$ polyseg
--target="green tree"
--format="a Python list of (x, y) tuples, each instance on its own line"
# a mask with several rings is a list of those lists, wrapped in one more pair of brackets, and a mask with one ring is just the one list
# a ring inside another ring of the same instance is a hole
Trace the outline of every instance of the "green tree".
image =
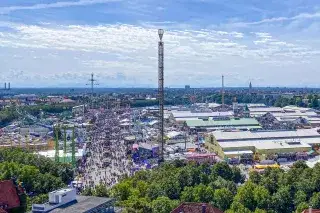
[(161, 185), (164, 190), (165, 194), (171, 199), (178, 199), (180, 195), (181, 189), (179, 182), (173, 177), (168, 177)]
[(91, 187), (87, 187), (82, 191), (81, 195), (86, 196), (93, 196), (93, 189)]
[(124, 201), (128, 199), (131, 194), (131, 185), (129, 181), (124, 181), (119, 183), (113, 187), (112, 192), (113, 197), (117, 198), (120, 201)]
[(212, 169), (212, 173), (217, 176), (219, 176), (227, 180), (232, 180), (233, 176), (233, 172), (229, 165), (225, 162), (219, 162), (214, 165)]
[(299, 204), (296, 209), (296, 213), (300, 213), (309, 208), (309, 207), (308, 203), (304, 202), (303, 202)]
[(320, 163), (316, 163), (316, 164), (312, 170), (312, 177), (311, 177), (314, 184), (315, 189), (316, 191), (320, 191)]
[(236, 183), (243, 183), (245, 179), (245, 176), (242, 174), (240, 169), (238, 168), (240, 167), (232, 167), (232, 170), (231, 168), (233, 175), (232, 180)]
[(152, 183), (148, 188), (146, 193), (147, 197), (148, 197), (152, 200), (156, 199), (156, 198), (161, 196), (165, 196), (165, 194), (164, 190), (161, 186), (160, 184), (156, 183)]
[(256, 171), (250, 171), (249, 176), (249, 180), (254, 183), (257, 184), (259, 184), (261, 180), (261, 175)]
[(311, 179), (305, 178), (301, 178), (296, 182), (292, 184), (295, 186), (296, 190), (301, 191), (303, 191), (306, 195), (307, 196), (311, 196), (312, 194), (315, 190), (315, 184)]
[(270, 193), (271, 194), (275, 192), (276, 192), (277, 188), (278, 188), (277, 183), (278, 182), (270, 177), (263, 176), (261, 180), (260, 185), (264, 186)]
[(37, 196), (31, 198), (31, 203), (38, 204), (42, 204), (46, 202), (48, 202), (49, 199), (48, 194), (41, 194)]
[(303, 105), (302, 99), (299, 97), (297, 97), (295, 102), (295, 106), (296, 105), (300, 107), (304, 106)]
[(232, 202), (233, 198), (233, 194), (226, 188), (223, 188), (215, 190), (214, 195), (214, 205), (216, 206), (223, 211), (227, 210)]
[(238, 189), (238, 191), (235, 197), (234, 196), (234, 201), (239, 203), (243, 205), (245, 207), (252, 211), (256, 208), (256, 204), (254, 196), (254, 191), (256, 187), (256, 185), (249, 181), (248, 181)]
[(317, 97), (314, 97), (312, 100), (312, 108), (318, 108), (319, 106), (319, 102)]
[(318, 193), (314, 193), (310, 199), (310, 203), (312, 207), (312, 208), (319, 209), (320, 207), (320, 192), (316, 192)]
[(17, 163), (36, 167), (39, 171), (41, 173), (49, 173), (54, 176), (57, 177), (61, 178), (64, 183), (66, 184), (70, 183), (73, 179), (74, 174), (72, 166), (68, 164), (58, 163), (55, 162), (43, 156), (39, 156), (32, 153), (29, 153), (25, 150), (17, 148), (10, 148), (6, 149), (1, 149), (0, 152), (0, 159), (2, 159), (2, 161), (8, 161)]
[(177, 177), (178, 180), (180, 184), (180, 187), (183, 188), (186, 186), (192, 186), (193, 184), (193, 178), (191, 170), (189, 167), (185, 167), (183, 168), (178, 172)]
[(194, 187), (193, 192), (194, 190), (195, 201), (197, 202), (201, 202), (208, 203), (213, 201), (214, 194), (214, 190), (211, 187), (201, 184), (199, 185)]
[(262, 209), (256, 208), (254, 212), (255, 213), (267, 213), (267, 211)]
[(271, 201), (271, 197), (268, 190), (265, 187), (261, 186), (257, 186), (254, 190), (254, 198), (257, 208), (264, 209), (268, 209)]
[(285, 187), (281, 187), (274, 195), (272, 198), (273, 198), (273, 204), (276, 211), (276, 212), (283, 213), (291, 212), (293, 211), (293, 207), (292, 198), (290, 192), (290, 187), (286, 186)]
[(194, 189), (193, 187), (185, 187), (181, 194), (181, 200), (187, 202), (195, 202), (195, 198)]
[(100, 185), (95, 186), (95, 188), (93, 192), (93, 195), (99, 197), (109, 197), (109, 192), (106, 186), (107, 185), (102, 184), (98, 184)]
[(231, 205), (230, 209), (225, 212), (228, 213), (251, 213), (250, 209), (247, 208), (242, 204), (236, 201), (234, 201)]
[(306, 165), (305, 161), (299, 160), (300, 161), (296, 161), (293, 165), (293, 168), (297, 168), (304, 169), (308, 168), (307, 163)]
[(307, 196), (305, 192), (300, 190), (296, 192), (294, 198), (294, 204), (297, 206), (301, 203), (305, 202), (307, 200)]
[(39, 194), (47, 193), (56, 189), (61, 188), (65, 186), (60, 178), (52, 176), (51, 174), (47, 173), (42, 174), (37, 168), (33, 166), (20, 164), (13, 162), (3, 161), (5, 162), (0, 163), (0, 180), (5, 180), (10, 179), (15, 176), (19, 182), (22, 182), (27, 192), (27, 193), (32, 192)]
[(213, 182), (209, 183), (209, 187), (210, 185), (213, 189), (217, 189), (226, 188), (232, 192), (234, 194), (236, 194), (237, 190), (237, 187), (235, 183), (231, 181), (226, 180), (221, 177), (219, 177)]
[(135, 196), (131, 196), (126, 200), (121, 202), (121, 204), (130, 210), (130, 209), (135, 210), (134, 212), (148, 213), (152, 212), (152, 208), (151, 205), (146, 198), (139, 198)]
[(165, 197), (161, 196), (163, 197), (158, 197), (157, 199), (152, 201), (152, 212), (155, 213), (166, 213), (170, 212), (175, 208), (177, 207), (179, 202), (174, 200), (171, 200), (167, 197)]

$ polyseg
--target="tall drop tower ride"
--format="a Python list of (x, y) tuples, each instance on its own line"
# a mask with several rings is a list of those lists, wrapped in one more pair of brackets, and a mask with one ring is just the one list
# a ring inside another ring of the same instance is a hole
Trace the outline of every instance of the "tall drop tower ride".
[(160, 155), (160, 161), (164, 161), (163, 149), (164, 151), (164, 44), (162, 40), (164, 32), (164, 30), (159, 28), (158, 33), (160, 40), (158, 43), (158, 90), (159, 110), (159, 135)]

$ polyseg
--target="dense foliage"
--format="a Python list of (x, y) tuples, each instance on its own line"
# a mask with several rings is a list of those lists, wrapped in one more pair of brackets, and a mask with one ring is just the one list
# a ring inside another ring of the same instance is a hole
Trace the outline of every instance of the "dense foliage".
[(56, 177), (59, 177), (65, 184), (69, 184), (73, 179), (73, 170), (70, 164), (57, 163), (50, 159), (43, 156), (37, 155), (30, 153), (29, 153), (24, 150), (15, 148), (16, 149), (4, 149), (0, 150), (0, 162), (12, 162), (36, 167), (39, 171), (41, 173), (47, 173)]
[(27, 152), (21, 149), (6, 149), (0, 149), (0, 180), (7, 180), (12, 178), (16, 178), (18, 182), (22, 182), (28, 196), (27, 198), (28, 208), (30, 209), (32, 203), (36, 203), (46, 201), (47, 195), (48, 192), (64, 187), (73, 179), (73, 170), (71, 166), (66, 164), (56, 163), (50, 159)]
[[(314, 208), (320, 208), (320, 164), (318, 164), (312, 169), (307, 167), (304, 162), (297, 162), (291, 170), (287, 172), (280, 169), (266, 169), (264, 174), (260, 174), (256, 172), (251, 172), (249, 180), (244, 183), (244, 178), (238, 167), (231, 167), (223, 162), (218, 163), (212, 166), (204, 164), (203, 165), (189, 164), (185, 165), (181, 162), (177, 161), (176, 162), (163, 164), (160, 168), (149, 171), (139, 171), (132, 177), (126, 178), (112, 188), (110, 193), (105, 192), (106, 196), (110, 195), (118, 199), (118, 205), (124, 207), (126, 212), (143, 212), (168, 213), (182, 202), (203, 202), (210, 203), (216, 207), (228, 213), (282, 213), (301, 212), (311, 204)], [(96, 190), (86, 189), (86, 192), (91, 191), (91, 193)]]
[(150, 171), (139, 171), (132, 177), (127, 178), (112, 188), (110, 194), (117, 199), (119, 205), (125, 207), (127, 212), (145, 212), (166, 213), (170, 212), (173, 208), (177, 207), (181, 201), (192, 202), (210, 202), (224, 210), (228, 209), (231, 201), (237, 191), (237, 184), (243, 182), (244, 178), (237, 167), (230, 168), (226, 163), (220, 163), (216, 164), (212, 167), (206, 164), (202, 165), (190, 164), (186, 165), (179, 161), (172, 163), (165, 163), (160, 168)]

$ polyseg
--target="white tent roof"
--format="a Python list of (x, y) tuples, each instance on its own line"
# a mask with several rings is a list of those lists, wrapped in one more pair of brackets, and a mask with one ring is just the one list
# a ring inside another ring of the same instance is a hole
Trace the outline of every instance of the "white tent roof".
[(182, 133), (177, 131), (171, 131), (166, 134), (166, 136), (170, 138), (172, 138), (176, 137), (180, 135), (182, 135)]

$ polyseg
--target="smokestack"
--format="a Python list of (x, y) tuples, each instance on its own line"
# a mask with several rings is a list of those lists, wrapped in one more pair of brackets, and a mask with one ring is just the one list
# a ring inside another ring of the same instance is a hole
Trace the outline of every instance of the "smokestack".
[(10, 81), (8, 84), (8, 90), (10, 90)]
[(4, 88), (6, 91), (7, 87), (6, 83), (4, 83), (4, 84)]
[(202, 204), (202, 213), (206, 213), (206, 204)]

